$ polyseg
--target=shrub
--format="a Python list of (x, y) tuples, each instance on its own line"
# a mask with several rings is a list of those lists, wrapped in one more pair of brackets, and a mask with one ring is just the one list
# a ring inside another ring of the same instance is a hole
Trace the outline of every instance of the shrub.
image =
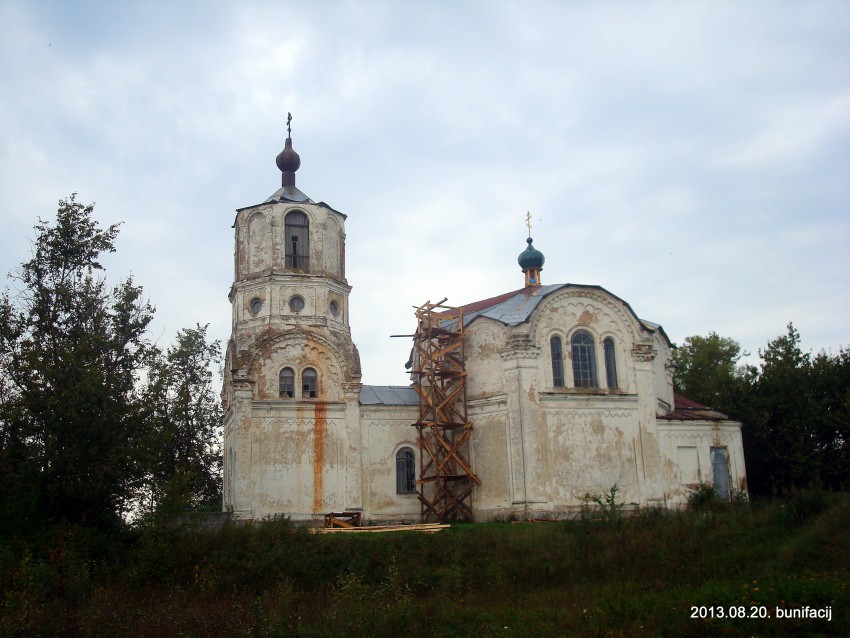
[(689, 509), (700, 512), (708, 511), (717, 509), (720, 504), (719, 498), (714, 486), (710, 483), (702, 482), (695, 487), (687, 497), (687, 501)]

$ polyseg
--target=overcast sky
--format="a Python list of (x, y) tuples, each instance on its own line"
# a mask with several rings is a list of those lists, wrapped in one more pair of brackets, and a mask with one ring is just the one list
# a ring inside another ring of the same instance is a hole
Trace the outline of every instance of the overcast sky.
[(104, 225), (123, 220), (117, 253), (106, 262), (112, 282), (132, 274), (158, 309), (152, 337), (166, 346), (180, 328), (209, 323), (212, 336), (226, 342), (230, 332), (234, 209), (261, 203), (281, 185), (274, 158), (284, 145), (286, 112), (293, 112), (293, 141), (302, 161), (296, 185), (309, 196), (345, 213), (352, 332), (361, 354), (365, 384), (404, 384), (409, 341), (388, 336), (414, 330), (412, 306), (446, 297), (455, 306), (520, 288), (524, 281), (515, 258), (526, 246), (525, 212), (532, 211), (534, 245), (546, 255), (542, 282), (598, 284), (629, 302), (639, 316), (662, 324), (673, 342), (714, 331), (737, 340), (754, 355), (793, 321), (806, 349), (834, 351), (850, 342), (850, 2), (461, 2), (49, 2), (0, 0), (0, 269), (4, 274), (28, 258), (35, 221), (54, 217), (57, 201), (76, 191), (80, 202), (96, 202), (96, 216)]

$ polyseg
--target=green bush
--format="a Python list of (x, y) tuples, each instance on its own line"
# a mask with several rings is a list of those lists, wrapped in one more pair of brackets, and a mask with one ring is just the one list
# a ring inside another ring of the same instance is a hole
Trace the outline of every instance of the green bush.
[(719, 497), (713, 484), (704, 482), (700, 482), (696, 488), (692, 488), (687, 497), (688, 508), (694, 511), (703, 512), (717, 509), (720, 504)]

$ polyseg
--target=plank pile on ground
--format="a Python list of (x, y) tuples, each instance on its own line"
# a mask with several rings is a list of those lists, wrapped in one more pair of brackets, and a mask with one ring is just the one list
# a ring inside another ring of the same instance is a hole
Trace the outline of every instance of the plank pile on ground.
[(414, 531), (426, 533), (436, 533), (451, 526), (447, 524), (429, 523), (429, 524), (394, 525), (359, 527), (334, 527), (318, 528), (314, 530), (317, 533), (378, 533), (401, 532), (407, 532)]

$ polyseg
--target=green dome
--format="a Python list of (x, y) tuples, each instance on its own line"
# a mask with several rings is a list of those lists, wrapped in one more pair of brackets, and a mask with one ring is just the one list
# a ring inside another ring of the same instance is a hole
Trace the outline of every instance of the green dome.
[(518, 257), (518, 262), (523, 271), (533, 268), (541, 269), (545, 260), (543, 253), (535, 249), (532, 244), (532, 239), (530, 236), (527, 240), (528, 246)]

